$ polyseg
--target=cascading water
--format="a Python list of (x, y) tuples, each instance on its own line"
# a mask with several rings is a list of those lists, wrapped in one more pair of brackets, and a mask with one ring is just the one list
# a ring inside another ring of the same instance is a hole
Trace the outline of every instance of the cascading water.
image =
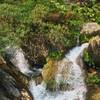
[(18, 49), (17, 51), (16, 49), (16, 54), (15, 58), (16, 60), (16, 64), (15, 64), (18, 68), (19, 66), (20, 71), (25, 74), (27, 73), (31, 73), (31, 70), (29, 68), (29, 63), (28, 65), (26, 58), (25, 60), (24, 54), (22, 50), (23, 49)]
[[(59, 70), (55, 77), (55, 81), (56, 80), (58, 87), (60, 83), (58, 82), (63, 81), (64, 81), (65, 84), (68, 84), (68, 89), (66, 89), (63, 91), (62, 91), (58, 89), (56, 90), (58, 91), (50, 91), (46, 89), (46, 85), (45, 82), (43, 82), (40, 84), (36, 85), (35, 81), (33, 80), (30, 81), (29, 88), (30, 91), (33, 96), (34, 100), (85, 100), (86, 95), (85, 97), (87, 91), (86, 86), (84, 80), (84, 74), (83, 76), (84, 71), (82, 71), (80, 66), (76, 63), (78, 62), (76, 61), (79, 55), (82, 54), (83, 50), (88, 46), (87, 42), (86, 44), (81, 45), (83, 46), (78, 46), (72, 49), (65, 57), (62, 61), (63, 62), (59, 64), (58, 68)], [(32, 73), (34, 72), (29, 69), (29, 66), (26, 59), (25, 58), (22, 50), (21, 49), (13, 50), (8, 49), (8, 56), (11, 55), (9, 56), (14, 55), (13, 56), (9, 58), (11, 58), (10, 61), (17, 67), (18, 67), (21, 72), (25, 74)], [(64, 71), (64, 78), (62, 74), (63, 70), (67, 70), (69, 71)], [(12, 53), (11, 51), (13, 51), (13, 54)], [(68, 62), (69, 60), (69, 64)], [(70, 65), (67, 65), (68, 64)]]
[[(69, 59), (69, 61), (72, 62), (72, 65), (67, 67), (70, 67), (70, 69), (68, 73), (68, 76), (65, 77), (67, 77), (66, 79), (66, 83), (69, 84), (68, 90), (64, 91), (59, 91), (61, 90), (53, 92), (46, 90), (46, 85), (43, 81), (41, 84), (37, 85), (35, 83), (32, 79), (30, 82), (29, 89), (32, 94), (33, 94), (34, 100), (85, 100), (87, 90), (86, 87), (84, 80), (84, 76), (83, 73), (84, 73), (81, 69), (79, 65), (77, 64), (76, 60), (81, 53), (82, 55), (83, 50), (88, 46), (87, 42), (86, 44), (81, 45), (83, 46), (78, 46), (74, 48), (66, 55), (65, 59)], [(58, 77), (57, 79), (58, 79), (62, 77)]]
[(29, 69), (29, 65), (26, 59), (25, 58), (23, 50), (21, 48), (11, 47), (7, 47), (5, 51), (6, 60), (8, 60), (18, 69), (24, 74), (29, 75), (27, 74), (31, 73), (33, 72)]

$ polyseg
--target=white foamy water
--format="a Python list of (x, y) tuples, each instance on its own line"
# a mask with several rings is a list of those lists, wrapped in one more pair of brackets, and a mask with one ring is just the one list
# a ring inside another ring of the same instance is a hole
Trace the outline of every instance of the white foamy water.
[(15, 53), (16, 53), (14, 60), (14, 62), (13, 62), (16, 67), (18, 67), (21, 72), (25, 74), (29, 73), (33, 73), (32, 72), (29, 68), (29, 65), (27, 61), (24, 56), (24, 51), (23, 53), (22, 49), (17, 49)]
[[(35, 83), (32, 79), (32, 81), (30, 81), (29, 89), (32, 94), (33, 94), (34, 100), (85, 100), (86, 98), (86, 93), (87, 91), (86, 86), (84, 80), (84, 71), (82, 71), (83, 69), (81, 70), (80, 66), (76, 63), (76, 60), (79, 55), (82, 54), (83, 50), (89, 45), (87, 44), (83, 44), (82, 46), (78, 46), (74, 48), (68, 53), (64, 59), (70, 59), (68, 60), (72, 62), (72, 65), (67, 67), (71, 67), (70, 68), (68, 75), (66, 79), (67, 84), (69, 84), (69, 89), (65, 91), (62, 91), (58, 90), (60, 91), (51, 92), (47, 90), (46, 91), (46, 86), (44, 82), (40, 83), (42, 84), (36, 85)], [(60, 76), (59, 78), (61, 78)]]

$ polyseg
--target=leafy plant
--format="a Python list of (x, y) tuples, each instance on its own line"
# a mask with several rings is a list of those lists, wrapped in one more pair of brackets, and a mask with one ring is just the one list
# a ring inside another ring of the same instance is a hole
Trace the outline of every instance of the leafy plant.
[(99, 86), (100, 82), (100, 77), (96, 76), (98, 75), (94, 75), (89, 77), (88, 77), (86, 81), (87, 83), (91, 85), (98, 84)]
[(55, 91), (57, 88), (57, 82), (56, 81), (52, 79), (53, 80), (50, 80), (46, 82), (47, 86), (47, 89), (51, 91)]
[(95, 5), (91, 7), (91, 8), (87, 6), (81, 7), (77, 7), (75, 6), (73, 10), (76, 12), (81, 15), (84, 21), (84, 22), (89, 21), (95, 21), (99, 23), (98, 18), (99, 20), (100, 15), (97, 14), (100, 13), (100, 12), (99, 8), (100, 9), (98, 6)]
[(59, 52), (55, 51), (50, 51), (52, 52), (49, 52), (48, 56), (51, 58), (56, 59), (60, 59), (62, 55), (62, 53), (58, 51)]
[[(100, 15), (98, 14), (100, 11), (99, 4), (94, 4), (91, 8), (87, 6), (81, 7), (76, 4), (71, 4), (69, 5), (64, 3), (64, 0), (49, 0), (47, 3), (47, 0), (15, 0), (17, 1), (11, 0), (1, 0), (0, 3), (0, 42), (1, 46), (0, 51), (8, 45), (22, 45), (26, 46), (27, 43), (27, 49), (29, 50), (30, 47), (30, 53), (31, 57), (35, 49), (33, 45), (35, 45), (37, 52), (37, 49), (41, 51), (39, 44), (34, 43), (33, 40), (35, 41), (36, 38), (39, 38), (41, 41), (41, 43), (45, 43), (43, 45), (42, 51), (44, 50), (48, 50), (45, 52), (49, 54), (48, 55), (57, 59), (60, 58), (65, 51), (65, 50), (74, 46), (77, 44), (77, 39), (80, 38), (82, 42), (88, 41), (89, 38), (80, 34), (80, 30), (83, 23), (90, 21), (95, 21), (99, 23), (100, 23), (100, 19), (99, 21)], [(46, 20), (45, 22), (44, 17), (47, 17), (49, 19), (47, 16), (47, 15), (51, 15), (49, 14), (54, 14), (53, 18), (56, 19), (54, 16), (58, 16), (58, 22), (50, 21)], [(29, 38), (29, 37), (31, 37), (30, 41)], [(56, 11), (56, 15), (55, 13)]]
[(87, 51), (87, 49), (85, 49), (83, 53), (83, 58), (85, 63), (89, 65), (86, 66), (93, 67), (94, 65), (94, 63), (91, 57)]

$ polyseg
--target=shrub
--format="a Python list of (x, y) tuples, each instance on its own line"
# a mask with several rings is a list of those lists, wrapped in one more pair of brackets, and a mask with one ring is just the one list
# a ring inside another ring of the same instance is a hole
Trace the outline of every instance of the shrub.
[[(0, 44), (3, 46), (0, 48), (3, 48), (7, 46), (8, 45), (19, 45), (23, 46), (27, 45), (27, 49), (31, 48), (31, 52), (27, 52), (32, 56), (35, 48), (34, 48), (33, 44), (35, 45), (36, 49), (48, 52), (48, 55), (58, 59), (66, 50), (67, 49), (76, 45), (77, 43), (77, 39), (80, 38), (82, 42), (88, 41), (88, 38), (80, 34), (80, 29), (83, 23), (87, 21), (97, 21), (99, 24), (99, 8), (98, 4), (93, 5), (91, 8), (87, 7), (88, 6), (81, 7), (75, 4), (71, 4), (69, 5), (64, 3), (63, 0), (49, 0), (48, 2), (45, 0), (15, 0), (17, 1), (11, 0), (3, 0), (5, 1), (0, 1), (0, 37), (1, 39)], [(35, 43), (32, 41), (38, 41), (38, 38), (41, 39), (41, 44), (43, 41), (43, 46), (45, 46), (41, 49), (40, 49), (40, 45)], [(45, 18), (49, 19), (51, 18), (52, 19), (53, 17), (53, 20), (45, 20)], [(28, 40), (30, 36), (31, 38), (32, 39)], [(48, 49), (43, 49), (43, 48), (47, 48)], [(57, 56), (58, 54), (59, 56), (59, 57)], [(28, 43), (30, 42), (31, 44)]]
[(99, 86), (100, 82), (100, 77), (96, 75), (95, 75), (88, 77), (86, 81), (89, 85), (91, 85), (98, 84)]
[(87, 66), (87, 68), (90, 68), (94, 66), (94, 63), (92, 59), (87, 50), (86, 48), (83, 53), (83, 59), (84, 61)]

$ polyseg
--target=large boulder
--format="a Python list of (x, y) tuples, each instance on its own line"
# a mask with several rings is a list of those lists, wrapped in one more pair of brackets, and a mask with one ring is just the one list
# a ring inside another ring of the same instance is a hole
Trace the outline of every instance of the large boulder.
[(24, 74), (30, 78), (31, 77), (39, 76), (41, 73), (40, 71), (31, 69), (29, 64), (28, 63), (27, 59), (25, 58), (24, 53), (22, 49), (17, 47), (7, 47), (4, 53), (4, 57), (8, 66), (12, 67), (11, 68), (16, 70)]
[(84, 24), (81, 30), (81, 34), (89, 35), (93, 36), (96, 35), (100, 35), (100, 25), (95, 22), (91, 22)]
[[(4, 100), (9, 100), (10, 99), (10, 100), (13, 99), (13, 100), (16, 99), (16, 100), (19, 100), (21, 98), (21, 93), (20, 93), (20, 90), (18, 89), (18, 86), (16, 85), (16, 82), (15, 79), (7, 73), (0, 69), (0, 97), (2, 97), (2, 98), (6, 98), (6, 99), (4, 99)], [(7, 99), (8, 97), (9, 99)], [(6, 96), (5, 96), (6, 95)], [(1, 99), (0, 99), (1, 100)], [(2, 99), (3, 100), (3, 99)]]
[(51, 80), (56, 79), (56, 80), (58, 83), (63, 82), (67, 80), (67, 76), (69, 71), (68, 71), (70, 67), (68, 66), (71, 66), (72, 63), (68, 60), (66, 58), (59, 61), (56, 61), (52, 59), (48, 59), (47, 64), (44, 65), (42, 72), (43, 79), (44, 81), (48, 81)]
[(46, 83), (47, 85), (47, 89), (54, 91), (58, 89), (63, 90), (63, 91), (67, 89), (68, 86), (67, 81), (66, 83), (68, 76), (67, 78), (69, 70), (69, 69), (71, 65), (71, 61), (70, 63), (66, 58), (59, 61), (56, 61), (52, 59), (48, 59), (47, 64), (45, 64), (42, 72), (43, 79)]
[(5, 50), (4, 55), (5, 53), (4, 57), (8, 65), (11, 66), (15, 67), (15, 68), (24, 74), (26, 74), (27, 76), (28, 72), (32, 72), (29, 70), (29, 65), (27, 61), (24, 56), (24, 53), (21, 48), (15, 47), (7, 47)]
[(58, 61), (57, 65), (58, 69), (56, 75), (56, 80), (59, 85), (62, 81), (65, 85), (66, 83), (66, 81), (68, 77), (68, 74), (72, 64), (73, 63), (66, 58), (63, 59), (59, 61)]
[[(28, 89), (28, 84), (30, 79), (14, 67), (13, 68), (11, 64), (10, 66), (7, 65), (5, 60), (1, 57), (0, 58), (0, 100), (32, 100), (33, 97), (31, 95)], [(23, 99), (23, 98), (27, 98), (28, 99)], [(23, 90), (24, 88), (24, 92)]]
[(16, 80), (10, 75), (1, 69), (0, 70), (0, 100), (32, 100), (28, 92), (17, 84)]
[(88, 52), (90, 56), (91, 56), (96, 67), (100, 67), (100, 36), (97, 36), (93, 38), (89, 41)]
[(43, 68), (42, 73), (43, 80), (47, 82), (47, 81), (52, 80), (54, 79), (57, 71), (57, 62), (52, 59), (48, 59), (47, 61), (47, 65), (46, 63)]

